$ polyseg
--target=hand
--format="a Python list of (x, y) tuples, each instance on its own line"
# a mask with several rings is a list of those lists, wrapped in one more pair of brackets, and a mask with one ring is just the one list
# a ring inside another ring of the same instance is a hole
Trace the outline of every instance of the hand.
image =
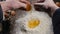
[(7, 0), (5, 1), (10, 2), (12, 8), (16, 9), (17, 8), (23, 7), (26, 8), (26, 4), (31, 4), (26, 0)]
[[(46, 8), (50, 7), (52, 9), (56, 10), (58, 7), (54, 2), (53, 0), (46, 0), (42, 3), (35, 3), (35, 5), (42, 5)], [(42, 0), (40, 0), (40, 1), (41, 1)]]
[(25, 1), (19, 0), (7, 0), (1, 3), (1, 4), (3, 11), (5, 11), (11, 9), (11, 8), (16, 9), (22, 7), (26, 8), (26, 3), (30, 3), (28, 1), (24, 0)]
[(54, 2), (53, 0), (46, 0), (42, 3), (36, 3), (33, 5), (43, 5), (46, 9), (51, 8), (51, 15), (54, 15), (52, 14), (56, 11), (55, 10), (59, 8)]

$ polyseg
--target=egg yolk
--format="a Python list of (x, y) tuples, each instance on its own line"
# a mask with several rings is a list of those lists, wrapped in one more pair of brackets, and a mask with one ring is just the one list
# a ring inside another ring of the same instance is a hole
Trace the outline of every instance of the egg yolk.
[(29, 21), (28, 22), (28, 26), (29, 28), (33, 28), (37, 27), (40, 23), (41, 22), (37, 19), (33, 19)]

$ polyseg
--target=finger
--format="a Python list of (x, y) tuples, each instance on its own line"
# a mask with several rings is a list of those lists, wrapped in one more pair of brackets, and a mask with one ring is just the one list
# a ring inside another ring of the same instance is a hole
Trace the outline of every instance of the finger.
[(20, 6), (26, 9), (26, 11), (30, 11), (31, 9), (31, 5), (29, 4), (20, 3)]
[(26, 0), (21, 0), (19, 1), (26, 4), (30, 4), (30, 2)]
[(22, 7), (24, 7), (25, 9), (26, 5), (26, 4), (21, 2), (17, 2), (17, 3), (14, 4), (16, 5), (13, 5), (14, 10), (16, 7), (16, 9)]
[(34, 3), (34, 5), (44, 5), (44, 3)]
[(39, 0), (36, 2), (41, 3), (45, 1), (46, 0)]

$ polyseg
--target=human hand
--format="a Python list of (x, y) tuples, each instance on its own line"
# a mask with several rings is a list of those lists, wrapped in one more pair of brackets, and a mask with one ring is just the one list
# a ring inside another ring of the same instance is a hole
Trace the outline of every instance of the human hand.
[[(34, 5), (43, 5), (47, 10), (49, 6), (51, 9), (56, 10), (58, 8), (59, 8), (54, 2), (53, 0), (43, 0), (45, 2), (41, 3), (40, 2), (38, 3), (34, 3)], [(40, 0), (40, 1), (41, 1), (41, 0)]]
[(26, 8), (28, 2), (28, 4), (30, 3), (26, 0), (7, 0), (1, 3), (1, 4), (3, 11), (5, 11), (11, 9), (11, 8), (16, 9), (21, 7)]

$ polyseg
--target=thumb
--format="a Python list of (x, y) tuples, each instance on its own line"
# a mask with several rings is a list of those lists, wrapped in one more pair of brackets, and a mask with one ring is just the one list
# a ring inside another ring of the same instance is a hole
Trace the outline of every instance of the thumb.
[(33, 5), (41, 5), (47, 9), (48, 9), (48, 6), (44, 3), (36, 3)]

